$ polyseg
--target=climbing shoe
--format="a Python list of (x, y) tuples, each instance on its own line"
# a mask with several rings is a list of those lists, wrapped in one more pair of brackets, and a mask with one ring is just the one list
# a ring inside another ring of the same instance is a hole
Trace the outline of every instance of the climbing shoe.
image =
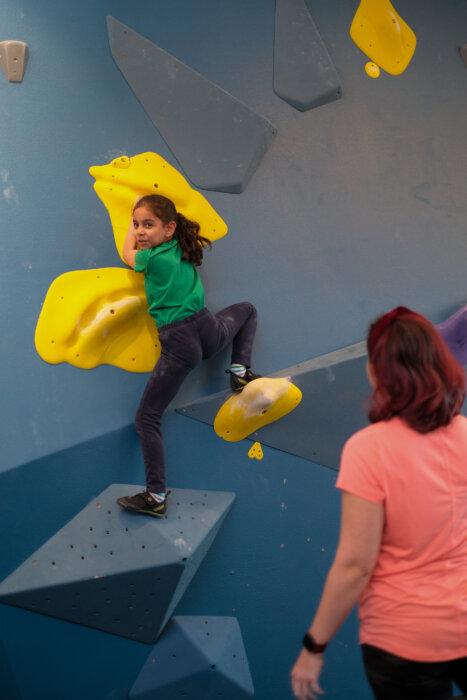
[(158, 502), (146, 491), (132, 496), (122, 497), (117, 500), (117, 504), (126, 510), (132, 513), (150, 515), (156, 517), (162, 517), (165, 515), (167, 507), (167, 498), (170, 492), (168, 490), (166, 497), (162, 502)]
[(232, 391), (237, 392), (241, 392), (246, 385), (250, 382), (256, 379), (261, 378), (261, 375), (254, 374), (250, 369), (247, 369), (244, 376), (239, 376), (234, 373), (230, 370), (226, 370), (226, 373), (230, 374), (230, 384)]

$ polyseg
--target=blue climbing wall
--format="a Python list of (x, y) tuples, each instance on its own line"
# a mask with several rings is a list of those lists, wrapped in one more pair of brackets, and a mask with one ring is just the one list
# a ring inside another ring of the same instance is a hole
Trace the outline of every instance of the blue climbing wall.
[[(273, 0), (205, 0), (201, 2), (152, 0), (85, 0), (72, 4), (54, 0), (8, 0), (0, 5), (1, 38), (27, 41), (31, 52), (22, 84), (10, 84), (0, 73), (0, 218), (2, 222), (1, 291), (1, 513), (1, 579), (8, 576), (113, 483), (140, 484), (144, 472), (131, 423), (146, 378), (107, 366), (87, 372), (67, 365), (48, 366), (34, 349), (34, 330), (44, 296), (52, 280), (67, 270), (119, 265), (107, 212), (94, 192), (88, 168), (120, 156), (153, 151), (180, 167), (113, 61), (108, 44), (106, 16), (111, 15), (222, 88), (273, 124), (279, 130), (243, 193), (203, 192), (229, 226), (229, 232), (207, 255), (201, 271), (212, 311), (247, 298), (257, 306), (260, 320), (253, 367), (262, 373), (273, 373), (362, 341), (370, 318), (397, 304), (412, 306), (439, 323), (465, 304), (466, 217), (465, 186), (467, 70), (457, 50), (466, 41), (467, 5), (451, 0), (398, 0), (397, 11), (415, 31), (418, 49), (404, 74), (371, 80), (363, 71), (367, 59), (348, 37), (356, 4), (354, 0), (306, 2), (341, 83), (342, 98), (303, 113), (273, 93), (275, 8)], [(263, 461), (247, 459), (250, 441), (227, 443), (215, 436), (212, 427), (171, 410), (164, 419), (171, 488), (235, 492), (235, 503), (176, 609), (176, 615), (230, 617), (238, 619), (257, 700), (283, 700), (289, 693), (288, 674), (320, 593), (338, 536), (339, 496), (334, 487), (336, 470), (265, 445)], [(148, 644), (3, 604), (0, 608), (0, 660), (11, 700), (62, 700), (64, 687), (68, 700), (126, 699), (149, 655)], [(353, 614), (328, 649), (322, 683), (329, 697), (370, 699), (357, 646), (357, 622)], [(228, 353), (193, 371), (175, 405), (188, 404), (224, 389)], [(331, 408), (327, 421), (327, 439), (334, 444), (341, 435)]]

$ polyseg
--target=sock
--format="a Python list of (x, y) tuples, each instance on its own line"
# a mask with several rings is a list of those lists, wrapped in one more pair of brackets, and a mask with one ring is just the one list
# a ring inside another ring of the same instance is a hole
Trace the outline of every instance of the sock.
[(231, 367), (230, 371), (237, 376), (241, 377), (245, 376), (246, 371), (246, 367), (244, 365), (240, 364), (232, 364)]
[(162, 493), (157, 493), (149, 492), (152, 497), (157, 503), (161, 503), (165, 500), (166, 496), (166, 492)]

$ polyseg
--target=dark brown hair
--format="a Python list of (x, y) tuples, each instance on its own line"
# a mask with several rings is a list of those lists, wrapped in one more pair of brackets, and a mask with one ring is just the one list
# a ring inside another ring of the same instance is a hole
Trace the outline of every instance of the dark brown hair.
[(404, 307), (398, 308), (380, 317), (370, 326), (367, 338), (368, 357), (375, 377), (376, 387), (371, 397), (372, 403), (369, 413), (370, 422), (377, 422), (398, 415), (412, 428), (421, 433), (426, 433), (448, 424), (461, 410), (466, 390), (466, 382), (463, 368), (454, 358), (437, 330), (425, 317)]
[(182, 259), (189, 261), (192, 265), (197, 266), (201, 265), (203, 256), (203, 246), (208, 245), (210, 249), (212, 246), (209, 240), (199, 235), (200, 225), (196, 222), (189, 220), (183, 215), (177, 211), (173, 202), (168, 198), (161, 195), (152, 194), (142, 197), (135, 205), (134, 210), (143, 205), (149, 208), (155, 216), (162, 220), (163, 224), (167, 224), (171, 221), (176, 221), (176, 227), (174, 235), (182, 251)]

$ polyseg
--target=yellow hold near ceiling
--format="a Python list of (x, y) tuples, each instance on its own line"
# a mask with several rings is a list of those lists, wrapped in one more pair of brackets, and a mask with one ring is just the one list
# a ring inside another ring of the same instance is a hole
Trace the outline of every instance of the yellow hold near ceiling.
[(302, 392), (286, 378), (269, 378), (263, 377), (254, 380), (246, 385), (242, 392), (229, 397), (220, 408), (214, 421), (214, 429), (217, 435), (228, 441), (239, 441), (266, 425), (277, 420), (293, 410), (301, 402)]
[(130, 222), (136, 196), (151, 194), (159, 194), (169, 198), (174, 202), (176, 209), (188, 219), (196, 221), (200, 224), (200, 234), (212, 242), (224, 236), (228, 227), (202, 194), (191, 188), (185, 178), (163, 158), (155, 153), (148, 152), (132, 157), (120, 156), (107, 165), (90, 167), (89, 172), (95, 179), (94, 189), (104, 204), (110, 216), (117, 249), (123, 261), (122, 250)]
[(104, 268), (69, 272), (56, 278), (49, 289), (36, 327), (35, 342), (38, 354), (48, 363), (57, 364), (64, 361), (82, 369), (90, 369), (102, 364), (109, 364), (132, 372), (151, 372), (160, 354), (160, 349), (156, 325), (148, 313), (144, 285), (144, 276), (125, 268)]
[(416, 37), (413, 31), (397, 13), (389, 0), (361, 0), (351, 25), (350, 36), (358, 47), (375, 63), (382, 69), (393, 75), (400, 75), (407, 67), (413, 55), (416, 45)]

